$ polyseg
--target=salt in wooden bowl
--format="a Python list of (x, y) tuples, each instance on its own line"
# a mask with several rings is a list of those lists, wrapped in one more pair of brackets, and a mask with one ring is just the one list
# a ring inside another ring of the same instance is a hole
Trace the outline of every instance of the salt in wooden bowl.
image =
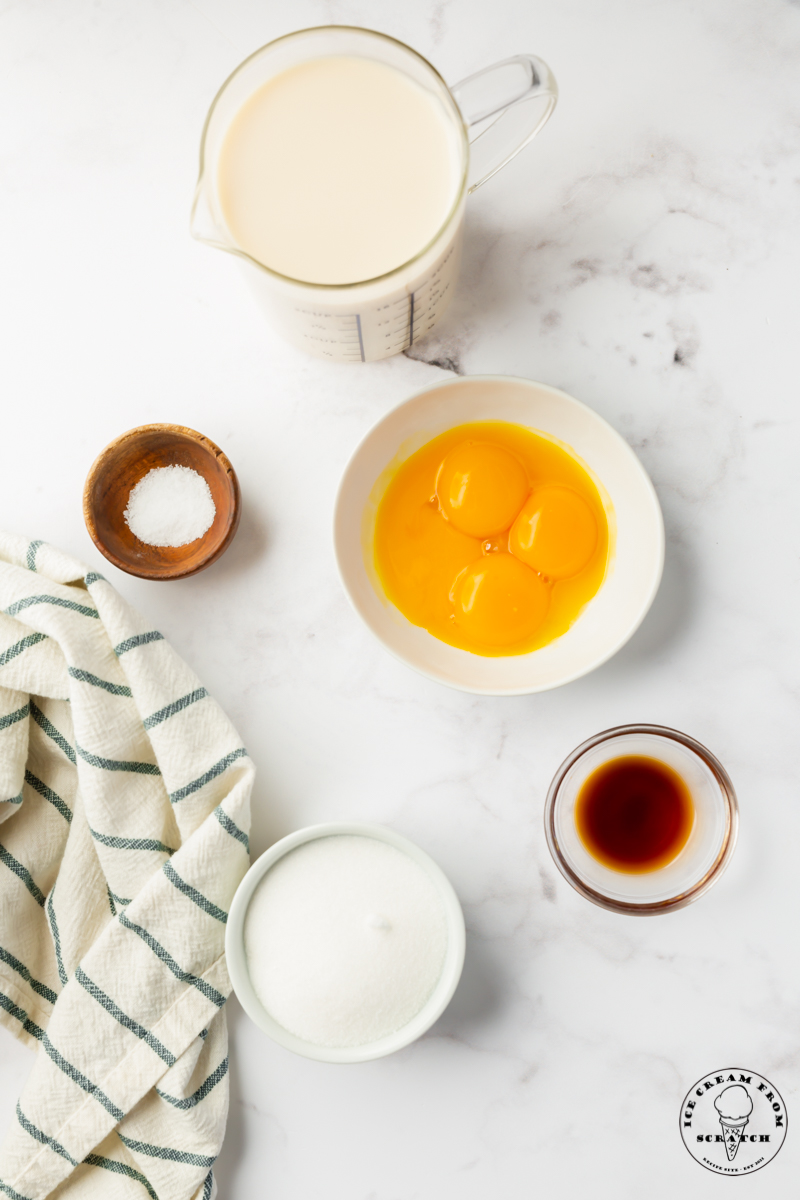
[[(103, 555), (118, 568), (132, 575), (153, 580), (173, 580), (187, 577), (207, 568), (223, 554), (235, 535), (241, 515), (240, 489), (234, 469), (224, 452), (205, 436), (187, 427), (170, 424), (150, 424), (127, 431), (107, 446), (94, 462), (85, 483), (83, 505), (85, 523), (94, 543)], [(175, 465), (187, 467), (198, 473), (208, 484), (216, 510), (213, 523), (202, 536), (182, 547), (151, 546), (135, 537), (124, 517), (132, 489), (151, 470)]]

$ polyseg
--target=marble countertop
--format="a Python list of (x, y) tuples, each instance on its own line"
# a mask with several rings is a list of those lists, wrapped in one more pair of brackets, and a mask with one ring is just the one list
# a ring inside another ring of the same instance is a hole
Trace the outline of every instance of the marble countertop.
[[(796, 1192), (800, 1134), (791, 1128), (800, 1078), (798, 714), (797, 376), (800, 162), (800, 6), (787, 0), (560, 0), (413, 0), (401, 7), (350, 0), (13, 3), (0, 4), (0, 164), (3, 460), (0, 519), (7, 529), (55, 543), (97, 567), (166, 634), (235, 721), (257, 764), (253, 854), (302, 824), (350, 816), (389, 824), (427, 849), (455, 883), (469, 926), (465, 975), (451, 1007), (423, 1040), (390, 1059), (347, 1069), (299, 1059), (263, 1038), (233, 1001), (230, 1129), (216, 1171), (222, 1200), (478, 1200), (546, 1195), (549, 1200), (712, 1197), (727, 1188), (689, 1158), (678, 1135), (679, 1104), (703, 1074), (734, 1063), (768, 1076), (787, 1099), (791, 1124), (784, 1149), (769, 1167), (730, 1189), (781, 1200)], [(392, 405), (450, 372), (514, 374), (558, 385), (599, 411), (634, 447), (655, 483), (668, 529), (665, 577), (652, 611), (629, 645), (593, 675), (558, 691), (524, 698), (476, 698), (421, 679), (384, 654), (350, 609), (335, 575), (330, 516), (338, 477), (357, 439)], [(460, 291), (438, 331), (406, 355), (368, 366), (333, 366), (303, 357), (271, 334), (231, 259), (193, 241), (187, 232), (200, 129), (215, 89), (244, 55), (288, 29), (328, 22), (369, 24), (411, 43), (453, 81), (500, 57), (531, 50), (549, 62), (562, 88), (558, 111), (536, 143), (471, 199)], [(661, 919), (622, 918), (588, 905), (557, 874), (545, 845), (541, 812), (549, 779), (574, 745), (604, 727), (636, 720), (676, 726), (707, 744), (729, 769), (741, 799), (740, 843), (729, 872), (699, 904)], [(230, 552), (204, 575), (164, 586), (115, 572), (93, 549), (81, 517), (82, 482), (96, 453), (121, 430), (154, 420), (184, 423), (209, 434), (231, 457), (243, 485), (243, 524)], [(0, 1051), (0, 1126), (9, 1121), (32, 1059), (7, 1036)]]

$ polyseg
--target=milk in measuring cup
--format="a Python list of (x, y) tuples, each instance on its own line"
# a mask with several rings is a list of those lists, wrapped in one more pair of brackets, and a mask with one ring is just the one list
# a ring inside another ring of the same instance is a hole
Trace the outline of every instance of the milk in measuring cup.
[(252, 259), (287, 279), (309, 286), (287, 304), (288, 290), (274, 313), (292, 340), (323, 357), (348, 360), (381, 358), (405, 348), (431, 327), (450, 299), (457, 272), (463, 198), (464, 151), (459, 128), (438, 97), (395, 68), (373, 59), (350, 56), (329, 56), (308, 60), (281, 72), (251, 94), (232, 119), (220, 149), (216, 182), (220, 208), (232, 241)]

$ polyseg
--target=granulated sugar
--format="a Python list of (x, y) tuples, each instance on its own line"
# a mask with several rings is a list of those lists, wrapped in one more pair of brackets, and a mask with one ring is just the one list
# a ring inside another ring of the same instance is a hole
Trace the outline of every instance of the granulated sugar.
[(129, 528), (139, 540), (153, 546), (166, 547), (179, 547), (192, 542), (203, 535), (212, 525), (216, 511), (213, 499), (207, 482), (199, 473), (185, 466), (172, 465), (153, 469), (140, 480), (131, 491), (124, 516)]
[(424, 1007), (441, 974), (447, 943), (446, 915), (438, 889), (424, 869), (406, 854), (385, 842), (366, 836), (334, 835), (302, 844), (282, 858), (268, 871), (254, 893), (246, 916), (244, 938), (250, 978), (261, 1004), (282, 1027), (308, 1042), (325, 1047), (360, 1047), (401, 1029)]

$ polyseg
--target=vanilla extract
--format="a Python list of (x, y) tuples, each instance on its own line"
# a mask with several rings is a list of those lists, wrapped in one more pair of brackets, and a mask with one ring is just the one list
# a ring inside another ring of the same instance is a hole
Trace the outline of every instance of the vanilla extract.
[(694, 804), (688, 787), (680, 775), (663, 761), (646, 756), (626, 756), (612, 759), (595, 769), (582, 785), (575, 804), (575, 820), (578, 833), (587, 851), (602, 864), (614, 870), (631, 874), (655, 871), (668, 865), (680, 854), (689, 839), (695, 820)]

